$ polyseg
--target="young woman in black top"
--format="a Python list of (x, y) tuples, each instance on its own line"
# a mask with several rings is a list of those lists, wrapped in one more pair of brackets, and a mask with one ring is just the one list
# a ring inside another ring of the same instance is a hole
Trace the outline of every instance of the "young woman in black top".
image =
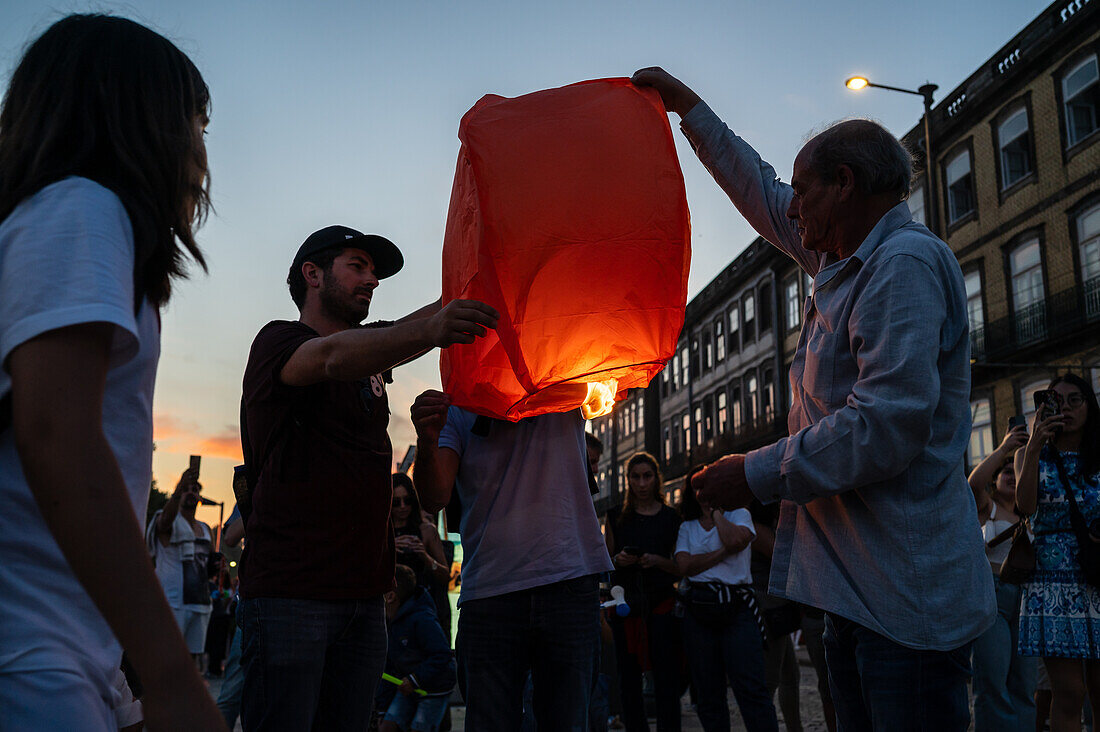
[(654, 456), (639, 451), (627, 463), (628, 488), (622, 509), (607, 512), (605, 539), (615, 567), (611, 584), (623, 586), (630, 613), (624, 619), (613, 613), (610, 618), (615, 641), (625, 729), (630, 732), (648, 729), (642, 694), (642, 672), (652, 668), (657, 709), (657, 730), (680, 730), (681, 657), (678, 620), (674, 615), (676, 573), (672, 558), (680, 523), (678, 512), (665, 504), (660, 471)]

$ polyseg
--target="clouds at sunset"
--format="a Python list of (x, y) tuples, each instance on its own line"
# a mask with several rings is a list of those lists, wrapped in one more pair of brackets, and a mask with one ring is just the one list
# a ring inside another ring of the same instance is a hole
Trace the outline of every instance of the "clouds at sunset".
[(212, 432), (201, 428), (196, 422), (170, 414), (156, 413), (154, 417), (154, 439), (158, 452), (190, 455), (194, 454), (238, 461), (242, 458), (238, 425), (225, 425), (220, 429)]

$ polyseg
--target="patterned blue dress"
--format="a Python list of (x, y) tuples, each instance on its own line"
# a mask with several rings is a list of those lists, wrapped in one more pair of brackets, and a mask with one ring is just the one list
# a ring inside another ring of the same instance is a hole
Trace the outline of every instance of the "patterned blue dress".
[[(1031, 517), (1032, 529), (1035, 533), (1036, 571), (1032, 582), (1024, 586), (1021, 604), (1018, 649), (1019, 655), (1063, 658), (1100, 659), (1100, 591), (1086, 584), (1077, 562), (1077, 539), (1070, 526), (1068, 500), (1054, 460), (1053, 450), (1047, 445), (1040, 454), (1036, 513)], [(1064, 452), (1063, 462), (1068, 479), (1074, 484), (1075, 496), (1087, 523), (1100, 516), (1100, 473), (1080, 479), (1081, 461), (1076, 453)]]

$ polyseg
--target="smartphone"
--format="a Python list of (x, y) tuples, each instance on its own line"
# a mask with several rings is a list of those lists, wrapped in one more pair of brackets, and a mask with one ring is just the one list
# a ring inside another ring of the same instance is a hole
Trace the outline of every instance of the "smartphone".
[(189, 469), (194, 472), (197, 478), (199, 473), (201, 461), (201, 455), (191, 455)]
[[(1034, 403), (1036, 410), (1040, 412), (1040, 420), (1045, 418), (1061, 414), (1061, 406), (1059, 403), (1057, 392), (1048, 389), (1036, 392), (1033, 396)], [(1051, 427), (1055, 433), (1061, 432), (1061, 425)]]
[(1015, 428), (1019, 426), (1024, 426), (1026, 429), (1026, 420), (1024, 415), (1016, 415), (1009, 418), (1008, 427), (1010, 431)]
[(1033, 396), (1033, 401), (1036, 411), (1043, 411), (1043, 418), (1048, 417), (1061, 413), (1061, 408), (1058, 402), (1056, 393), (1051, 390), (1043, 390), (1035, 392)]

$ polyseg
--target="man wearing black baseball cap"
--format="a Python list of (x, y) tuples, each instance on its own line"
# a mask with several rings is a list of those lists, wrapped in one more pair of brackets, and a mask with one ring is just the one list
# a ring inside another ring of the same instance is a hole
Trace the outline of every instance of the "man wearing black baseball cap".
[(403, 266), (402, 254), (388, 238), (331, 225), (310, 235), (296, 253), (286, 282), (301, 317), (296, 321), (271, 321), (253, 341), (243, 381), (242, 443), (250, 488), (245, 530), (248, 538), (241, 565), (242, 666), (246, 672), (241, 712), (244, 729), (366, 729), (387, 651), (383, 595), (392, 586), (394, 567), (393, 537), (389, 525), (392, 453), (387, 431), (389, 411), (385, 387), (391, 369), (434, 348), (471, 342), (497, 324), (497, 311), (478, 301), (454, 301), (442, 308), (438, 300), (397, 321), (362, 325), (380, 280), (396, 274)]

